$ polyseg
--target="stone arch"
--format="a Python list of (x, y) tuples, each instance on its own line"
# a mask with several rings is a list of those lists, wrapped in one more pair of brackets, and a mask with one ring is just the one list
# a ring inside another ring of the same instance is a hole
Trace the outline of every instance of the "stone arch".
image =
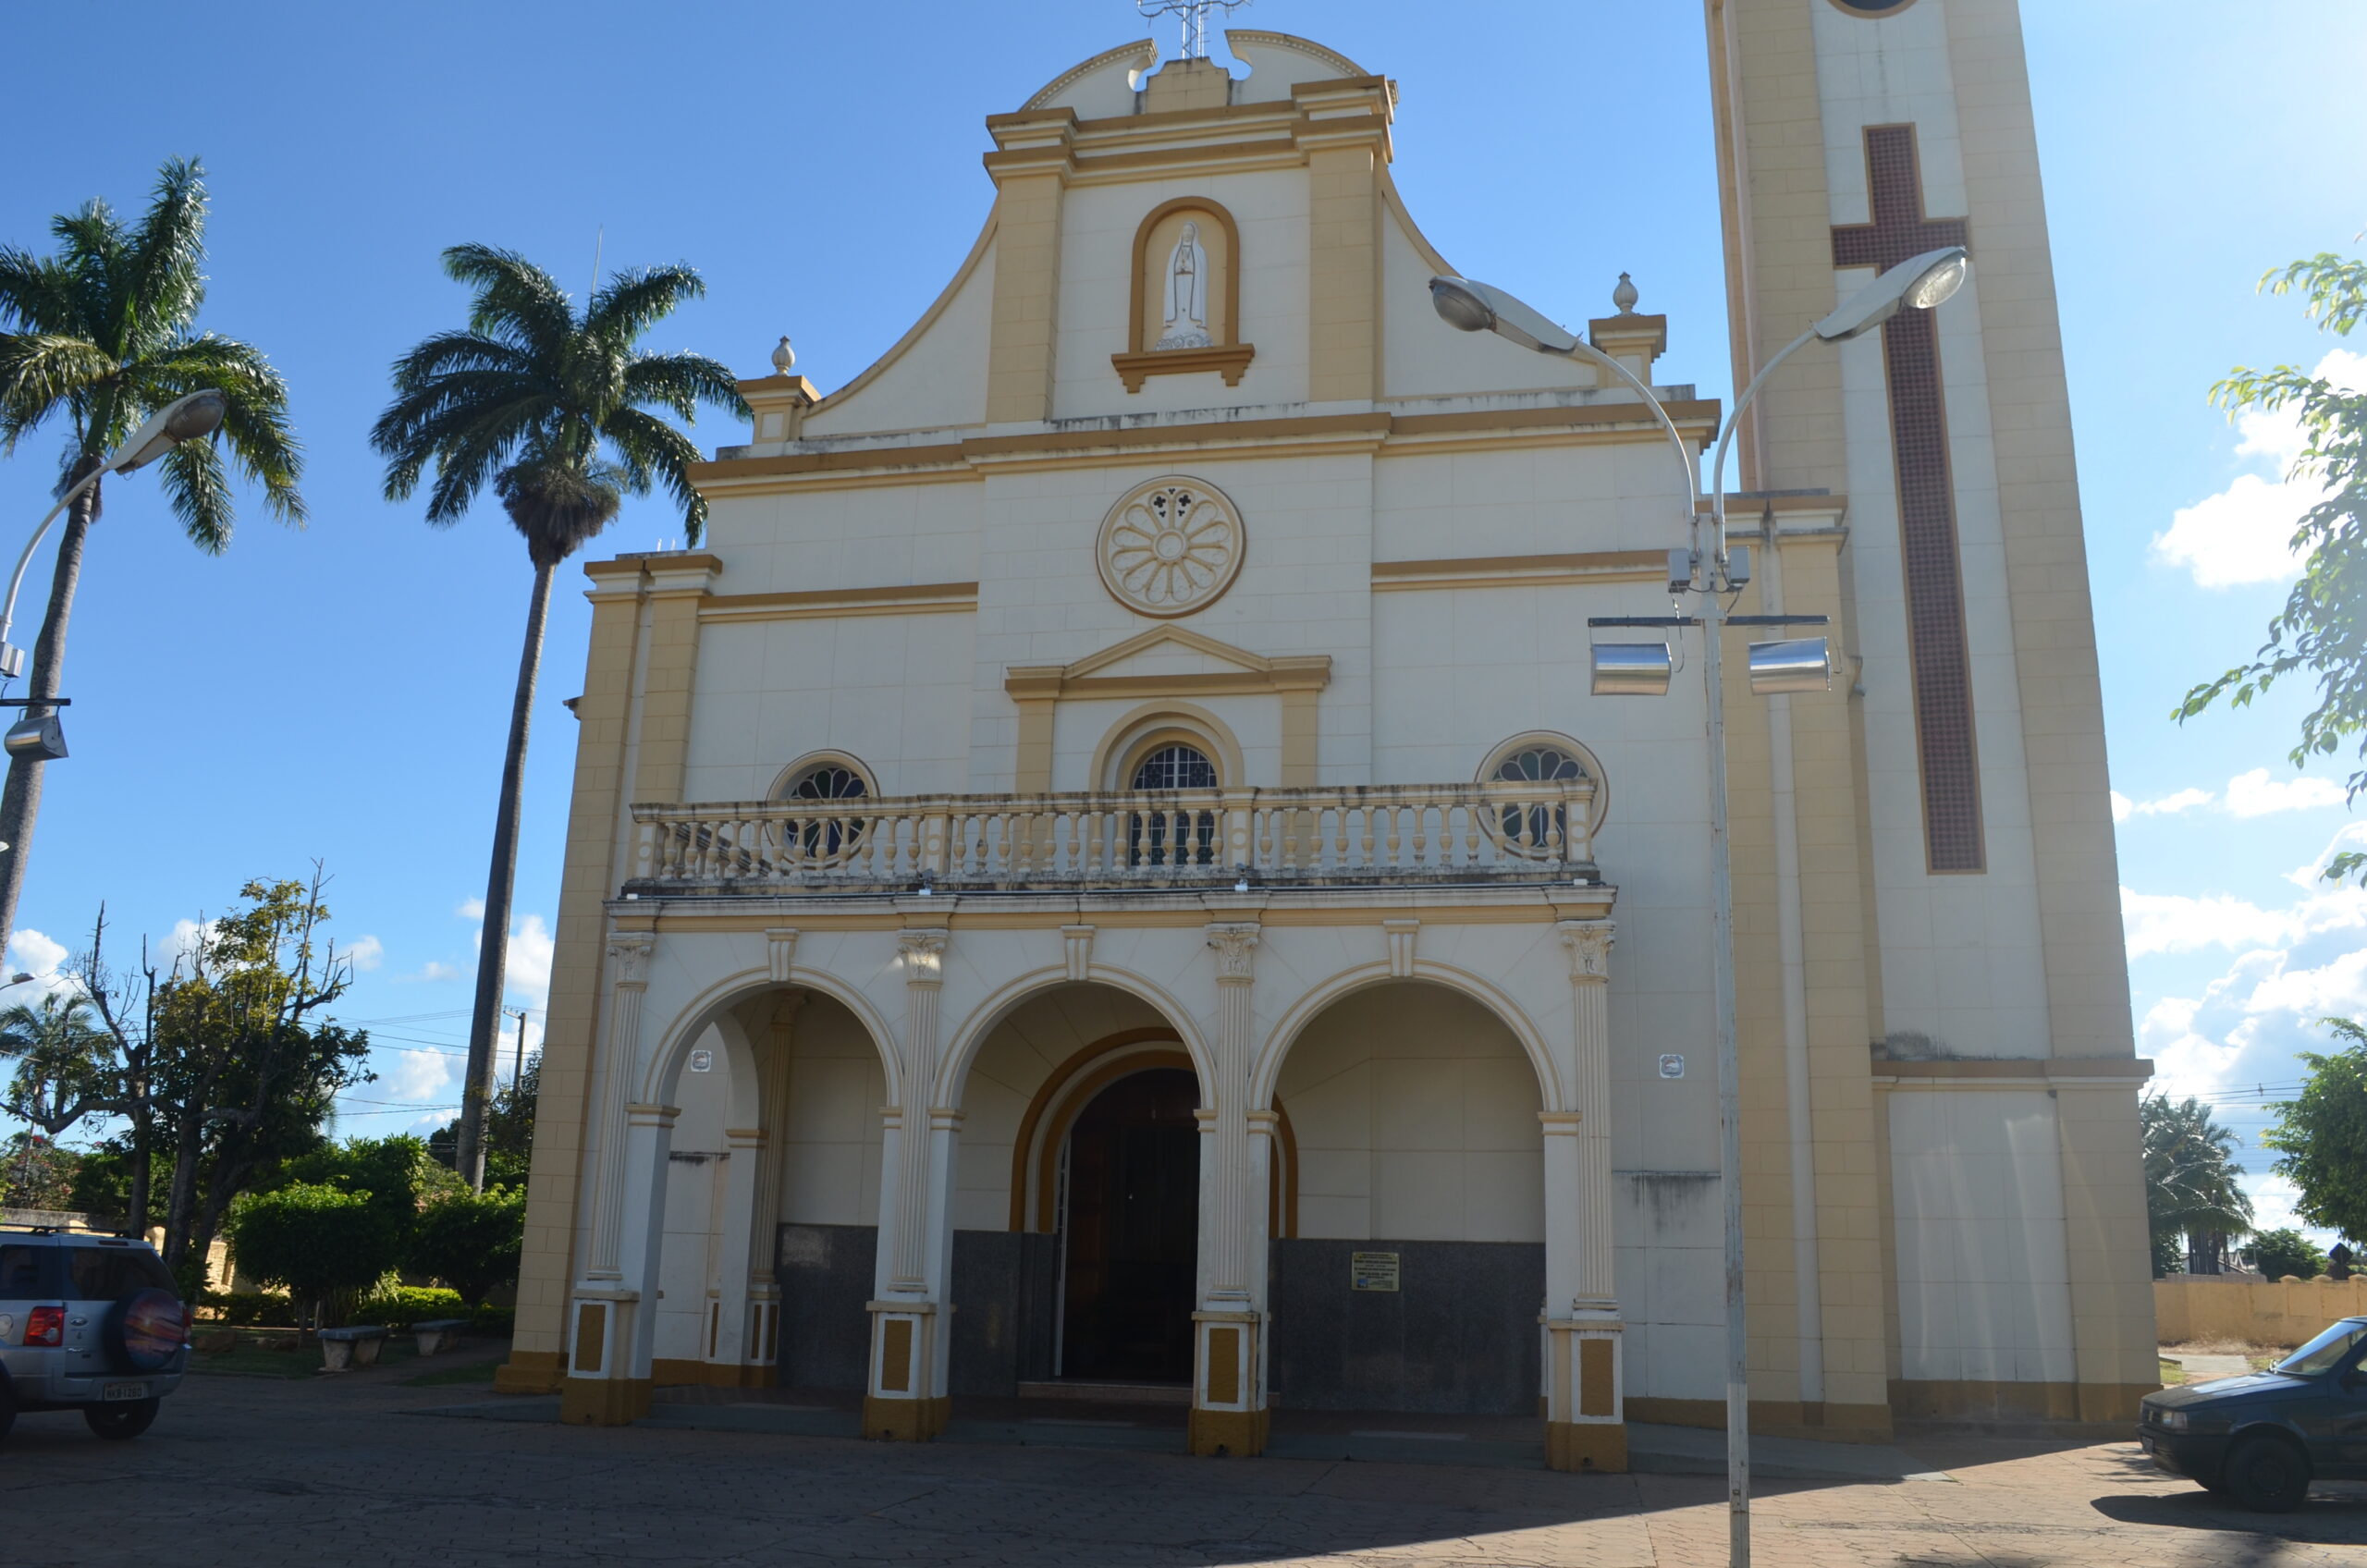
[(1019, 1006), (1037, 994), (1066, 985), (1099, 984), (1127, 993), (1153, 1009), (1171, 1029), (1191, 1060), (1204, 1104), (1212, 1103), (1215, 1077), (1212, 1054), (1187, 1008), (1163, 987), (1140, 975), (1115, 966), (1095, 963), (1081, 976), (1073, 976), (1065, 966), (1049, 966), (1024, 974), (1006, 983), (971, 1011), (954, 1034), (939, 1072), (932, 1105), (959, 1108), (971, 1066), (989, 1035)]
[[(902, 1085), (892, 1029), (864, 993), (826, 972), (792, 966), (788, 980), (776, 979), (769, 971), (744, 971), (712, 985), (676, 1015), (641, 1077), (640, 1104), (668, 1105), (691, 1049), (707, 1028), (730, 1021), (730, 1030), (720, 1029), (728, 1049), (745, 1053), (730, 1059), (734, 1072), (734, 1114), (740, 1114), (738, 1084), (743, 1062), (751, 1096), (755, 1092), (753, 1046), (734, 1012), (740, 1005), (764, 993), (804, 988), (842, 1004), (863, 1027), (881, 1060), (889, 1104), (902, 1104)], [(753, 1103), (739, 1125), (754, 1126)]]
[(1462, 994), (1479, 1004), (1512, 1034), (1537, 1075), (1542, 1109), (1550, 1115), (1567, 1109), (1560, 1070), (1540, 1032), (1517, 1003), (1493, 983), (1459, 967), (1417, 959), (1408, 973), (1397, 974), (1386, 962), (1343, 970), (1301, 996), (1277, 1023), (1269, 1035), (1250, 1074), (1247, 1101), (1252, 1111), (1269, 1109), (1284, 1061), (1306, 1027), (1331, 1005), (1354, 994), (1392, 981), (1426, 981)]
[(1220, 787), (1239, 788), (1248, 784), (1244, 751), (1231, 728), (1212, 711), (1197, 704), (1175, 699), (1143, 704), (1110, 727), (1096, 748), (1088, 778), (1090, 790), (1126, 791), (1133, 764), (1146, 752), (1171, 740), (1193, 744), (1209, 757), (1218, 769)]

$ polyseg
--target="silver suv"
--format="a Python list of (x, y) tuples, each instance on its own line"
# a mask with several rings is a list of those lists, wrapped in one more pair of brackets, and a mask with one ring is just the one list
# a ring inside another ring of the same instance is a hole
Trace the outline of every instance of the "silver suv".
[(18, 1413), (80, 1409), (92, 1431), (111, 1440), (136, 1438), (154, 1421), (161, 1397), (178, 1388), (187, 1365), (190, 1317), (166, 1269), (148, 1243), (125, 1237), (39, 1227), (0, 1230), (0, 1436), (5, 1436)]

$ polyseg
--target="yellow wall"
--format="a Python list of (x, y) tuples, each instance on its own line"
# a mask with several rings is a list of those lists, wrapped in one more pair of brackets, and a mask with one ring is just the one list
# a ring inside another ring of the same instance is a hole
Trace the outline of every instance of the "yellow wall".
[(2280, 1281), (2256, 1281), (2231, 1278), (2186, 1276), (2153, 1280), (2157, 1329), (2163, 1344), (2229, 1339), (2270, 1345), (2300, 1345), (2340, 1317), (2367, 1315), (2367, 1278), (2336, 1282), (2323, 1277), (2306, 1281), (2290, 1276)]

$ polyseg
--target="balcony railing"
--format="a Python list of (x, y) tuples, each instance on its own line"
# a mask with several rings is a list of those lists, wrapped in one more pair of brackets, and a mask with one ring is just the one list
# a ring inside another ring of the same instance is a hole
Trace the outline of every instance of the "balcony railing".
[(922, 796), (633, 806), (639, 843), (627, 890), (644, 894), (791, 894), (803, 891), (969, 890), (1214, 887), (1238, 882), (1295, 886), (1566, 881), (1593, 868), (1589, 825), (1594, 786), (1584, 780), (1345, 788)]

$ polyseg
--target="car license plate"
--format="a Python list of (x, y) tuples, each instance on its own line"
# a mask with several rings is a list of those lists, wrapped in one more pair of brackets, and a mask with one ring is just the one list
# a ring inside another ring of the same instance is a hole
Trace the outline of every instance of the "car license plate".
[(143, 1382), (116, 1382), (104, 1385), (101, 1391), (103, 1401), (132, 1401), (144, 1399), (149, 1396), (149, 1386)]

